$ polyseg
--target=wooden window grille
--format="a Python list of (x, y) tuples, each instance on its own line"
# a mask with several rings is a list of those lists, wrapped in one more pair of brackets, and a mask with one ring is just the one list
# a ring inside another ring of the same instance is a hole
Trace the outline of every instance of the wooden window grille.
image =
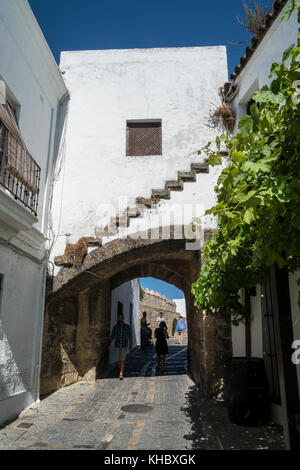
[(162, 155), (162, 142), (161, 121), (154, 121), (152, 122), (148, 121), (140, 122), (127, 122), (127, 137), (126, 156), (139, 156)]

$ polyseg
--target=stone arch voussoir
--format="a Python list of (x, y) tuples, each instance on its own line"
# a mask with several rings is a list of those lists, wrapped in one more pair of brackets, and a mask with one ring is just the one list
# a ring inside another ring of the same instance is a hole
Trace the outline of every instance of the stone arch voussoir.
[[(224, 338), (223, 331), (229, 332), (227, 323), (221, 320), (208, 319), (196, 309), (191, 291), (191, 286), (198, 276), (201, 264), (201, 250), (188, 241), (184, 234), (184, 227), (161, 227), (156, 230), (132, 235), (121, 239), (116, 239), (88, 253), (81, 267), (62, 267), (53, 281), (53, 290), (47, 300), (47, 317), (43, 348), (43, 360), (47, 367), (43, 367), (41, 381), (43, 394), (80, 379), (93, 380), (97, 377), (98, 370), (105, 367), (108, 361), (107, 346), (110, 324), (110, 306), (111, 290), (125, 282), (140, 277), (155, 277), (175, 285), (184, 292), (186, 299), (189, 334), (189, 358), (191, 371), (195, 380), (208, 395), (216, 388), (227, 353), (228, 338)], [(217, 337), (213, 334), (217, 327), (221, 333)], [(59, 359), (54, 365), (52, 357)], [(157, 238), (150, 238), (155, 231)], [(224, 355), (220, 354), (220, 347), (224, 350)], [(206, 239), (210, 234), (204, 234)], [(48, 351), (53, 351), (50, 357)], [(169, 237), (164, 236), (169, 232)]]

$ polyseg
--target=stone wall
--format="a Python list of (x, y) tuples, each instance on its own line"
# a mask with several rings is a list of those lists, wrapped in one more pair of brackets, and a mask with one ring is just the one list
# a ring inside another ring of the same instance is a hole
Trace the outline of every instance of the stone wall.
[(144, 297), (140, 304), (140, 320), (144, 311), (148, 312), (147, 313), (147, 319), (148, 323), (150, 323), (149, 327), (151, 328), (153, 333), (152, 337), (154, 338), (154, 333), (156, 326), (156, 320), (160, 312), (162, 312), (164, 316), (168, 328), (169, 336), (173, 336), (179, 314), (176, 311), (176, 303), (168, 299), (159, 293), (152, 290), (147, 289), (143, 289), (144, 293)]
[(110, 333), (110, 298), (111, 294), (109, 282), (103, 282), (89, 289), (80, 295), (63, 299), (56, 299), (49, 302), (46, 308), (44, 331), (40, 394), (44, 395), (60, 388), (81, 380), (94, 381), (99, 373), (108, 365), (109, 352), (107, 347)]
[(62, 300), (50, 303), (46, 309), (44, 327), (43, 349), (41, 375), (40, 394), (43, 395), (66, 385), (72, 384), (78, 380), (78, 373), (75, 365), (76, 349), (76, 341), (78, 317), (78, 302), (77, 297), (73, 297), (62, 301)]
[[(53, 285), (52, 293), (48, 291), (49, 296), (44, 329), (43, 366), (41, 381), (42, 393), (47, 393), (60, 387), (81, 379), (94, 380), (108, 363), (108, 354), (107, 345), (110, 332), (111, 290), (132, 279), (144, 277), (154, 277), (174, 285), (184, 292), (186, 303), (187, 323), (189, 331), (188, 340), (188, 352), (190, 371), (195, 381), (207, 396), (222, 394), (224, 372), (227, 359), (232, 355), (231, 332), (230, 318), (224, 311), (208, 317), (195, 307), (191, 287), (198, 275), (201, 262), (200, 251), (187, 250), (185, 239), (146, 239), (137, 234), (134, 238), (119, 239), (106, 244), (87, 255), (82, 268), (62, 268)], [(161, 310), (167, 321), (172, 336), (172, 323), (177, 317), (175, 303), (158, 294), (146, 292), (139, 312), (147, 311), (152, 330), (157, 317)]]

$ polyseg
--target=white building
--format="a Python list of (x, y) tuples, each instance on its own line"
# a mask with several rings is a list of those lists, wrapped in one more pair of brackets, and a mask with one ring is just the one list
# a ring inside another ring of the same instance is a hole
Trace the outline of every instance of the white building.
[[(195, 152), (215, 136), (215, 130), (207, 126), (212, 103), (218, 104), (218, 90), (227, 78), (227, 64), (225, 47), (196, 47), (62, 52), (60, 67), (71, 97), (66, 138), (66, 158), (63, 178), (55, 188), (53, 209), (54, 219), (54, 231), (58, 235), (51, 257), (64, 254), (66, 235), (72, 244), (82, 237), (100, 236), (103, 244), (115, 238), (161, 226), (189, 224), (193, 217), (202, 215), (214, 202), (213, 189), (219, 170), (190, 175), (186, 178), (183, 191), (172, 192), (171, 200), (163, 199), (154, 207), (144, 209), (140, 218), (131, 218), (129, 226), (120, 227), (117, 234), (113, 234), (115, 219), (128, 207), (136, 208), (136, 198), (151, 198), (153, 190), (165, 188), (166, 181), (175, 180), (179, 177), (178, 172), (191, 172), (191, 164), (203, 161)], [(125, 310), (140, 294), (137, 280), (114, 289), (112, 296), (112, 326), (115, 321), (118, 302), (124, 305)], [(134, 316), (134, 327), (138, 345), (140, 336), (138, 316)], [(133, 310), (138, 313), (138, 304), (133, 302)], [(104, 230), (104, 226), (109, 226), (109, 235)], [(115, 359), (112, 351), (110, 359)]]
[(59, 152), (68, 95), (67, 90), (54, 59), (32, 12), (26, 0), (0, 0), (0, 89), (1, 93), (0, 116), (0, 424), (16, 417), (19, 412), (39, 399), (39, 377), (44, 304), (44, 292), (49, 242), (49, 226), (51, 222), (49, 211), (51, 205), (53, 178)]
[(177, 312), (184, 317), (186, 317), (186, 305), (185, 298), (181, 298), (183, 299), (172, 299), (174, 300), (172, 301), (176, 303), (176, 312)]
[[(227, 63), (225, 46), (117, 50), (79, 51), (62, 52), (60, 67), (71, 96), (69, 117), (66, 135), (66, 161), (63, 180), (56, 186), (54, 200), (54, 229), (58, 236), (52, 256), (63, 254), (65, 246), (64, 234), (70, 234), (69, 240), (73, 243), (83, 236), (101, 236), (104, 244), (114, 236), (104, 237), (102, 229), (109, 223), (112, 216), (118, 216), (129, 206), (135, 206), (136, 197), (150, 198), (153, 190), (164, 190), (166, 181), (178, 179), (178, 172), (191, 172), (191, 163), (204, 161), (194, 152), (216, 136), (216, 130), (207, 126), (213, 102), (219, 105), (218, 90), (227, 78)], [(184, 185), (184, 191), (173, 192), (170, 200), (162, 199), (157, 208), (145, 211), (142, 217), (130, 220), (130, 227), (120, 230), (122, 235), (172, 223), (190, 222), (193, 216), (199, 216), (214, 203), (214, 187), (218, 170), (211, 168), (209, 173), (200, 173)]]
[[(124, 322), (131, 326), (132, 334), (132, 343), (133, 349), (140, 344), (140, 323), (139, 319), (140, 301), (140, 285), (139, 278), (125, 283), (120, 286), (112, 290), (111, 307), (111, 331), (117, 322), (117, 315), (122, 312), (124, 316)], [(114, 343), (113, 341), (110, 351), (110, 363), (115, 363), (115, 350)]]
[[(281, 21), (286, 1), (277, 1), (274, 5), (273, 15), (269, 20), (266, 33), (259, 44), (254, 43), (254, 51), (249, 58), (242, 57), (241, 64), (230, 77), (234, 79), (233, 84), (226, 83), (225, 90), (227, 87), (226, 99), (230, 103), (238, 121), (247, 111), (248, 104), (254, 92), (272, 80), (269, 76), (271, 65), (275, 62), (281, 62), (283, 52), (293, 43), (297, 43), (298, 22), (296, 10), (288, 21)], [(272, 411), (273, 419), (282, 424), (282, 412), (280, 404), (280, 396), (278, 371), (275, 342), (275, 332), (273, 322), (273, 311), (271, 306), (270, 285), (268, 283), (262, 286), (258, 285), (250, 297), (251, 314), (250, 333), (250, 343), (248, 347), (251, 351), (251, 356), (264, 358), (268, 377), (272, 400)], [(300, 325), (299, 316), (300, 312), (299, 295), (299, 288), (296, 281), (300, 276), (300, 272), (289, 276), (289, 283), (294, 332), (294, 339), (300, 340)], [(246, 356), (246, 342), (247, 332), (244, 324), (232, 328), (233, 356)], [(297, 365), (298, 387), (300, 391), (300, 365)], [(290, 350), (292, 357), (293, 349)]]

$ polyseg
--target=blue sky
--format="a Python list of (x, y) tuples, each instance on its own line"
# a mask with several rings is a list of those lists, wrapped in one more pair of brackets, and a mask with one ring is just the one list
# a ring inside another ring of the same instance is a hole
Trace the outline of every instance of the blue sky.
[(154, 278), (148, 277), (146, 278), (140, 278), (140, 282), (143, 287), (146, 288), (152, 289), (156, 292), (157, 291), (171, 300), (174, 299), (184, 298), (184, 295), (182, 291), (178, 289), (174, 286), (165, 282)]
[[(226, 45), (227, 49), (229, 69), (229, 75), (238, 63), (245, 50), (247, 44), (229, 45), (225, 41), (243, 41), (250, 38), (249, 33), (236, 21), (236, 16), (244, 16), (242, 0), (217, 0), (211, 1), (195, 0), (52, 0), (28, 0), (58, 64), (61, 50), (111, 49), (130, 48), (197, 46)], [(145, 287), (158, 291), (170, 299), (183, 297), (183, 293), (171, 285), (152, 278), (143, 278), (140, 283)], [(263, 4), (269, 6), (272, 0), (263, 0)]]
[[(251, 36), (236, 20), (236, 15), (243, 16), (243, 9), (242, 0), (216, 0), (212, 1), (196, 0), (55, 0), (48, 1), (42, 0), (28, 0), (52, 51), (58, 63), (61, 50), (109, 49), (122, 48), (167, 47), (221, 45), (227, 45), (229, 69), (230, 73), (238, 63), (240, 56), (244, 54), (246, 44), (234, 45), (226, 44), (226, 40), (233, 41), (247, 40)], [(271, 0), (263, 0), (262, 3), (269, 7)]]

